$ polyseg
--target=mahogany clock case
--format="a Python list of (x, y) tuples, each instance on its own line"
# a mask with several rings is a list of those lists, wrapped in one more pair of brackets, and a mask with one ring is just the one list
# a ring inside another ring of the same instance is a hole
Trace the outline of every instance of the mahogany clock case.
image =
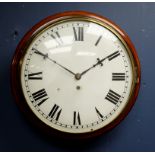
[[(43, 130), (49, 134), (56, 135), (63, 137), (75, 138), (79, 139), (80, 138), (84, 138), (93, 137), (101, 134), (114, 127), (123, 119), (124, 119), (132, 107), (135, 102), (136, 98), (137, 97), (140, 85), (140, 65), (138, 57), (135, 49), (134, 46), (129, 38), (126, 33), (110, 20), (102, 16), (97, 15), (89, 12), (79, 11), (69, 11), (71, 12), (66, 12), (53, 15), (50, 16), (44, 19), (33, 27), (32, 28), (23, 38), (19, 44), (14, 55), (11, 67), (11, 77), (12, 91), (16, 101), (20, 108), (33, 123), (42, 128), (42, 130)], [(111, 123), (103, 128), (98, 130), (91, 133), (75, 134), (71, 134), (67, 133), (59, 132), (56, 130), (51, 128), (45, 124), (40, 121), (33, 113), (30, 109), (25, 100), (21, 89), (20, 80), (20, 63), (25, 51), (24, 51), (31, 39), (36, 30), (44, 25), (48, 25), (50, 21), (51, 22), (59, 20), (64, 17), (73, 17), (71, 16), (78, 17), (86, 17), (94, 19), (102, 22), (105, 23), (117, 31), (125, 42), (131, 51), (134, 59), (134, 65), (136, 69), (137, 77), (137, 79), (133, 94), (129, 101), (129, 102), (126, 107), (117, 119), (116, 119)]]
[[(153, 71), (153, 67), (155, 54), (154, 50), (155, 22), (153, 19), (155, 7), (155, 3), (137, 3), (132, 3), (0, 3), (0, 17), (1, 21), (0, 30), (0, 43), (1, 55), (0, 59), (1, 65), (0, 64), (1, 94), (1, 107), (0, 118), (1, 122), (0, 135), (0, 150), (3, 151), (113, 151), (111, 152), (130, 151), (134, 152), (141, 151), (155, 151), (154, 143), (155, 141), (155, 125), (153, 122), (155, 115), (154, 111), (155, 95), (154, 96), (155, 88), (155, 72)], [(62, 11), (71, 10), (80, 10), (84, 10), (102, 15), (113, 21), (123, 29), (129, 35), (135, 46), (141, 63), (141, 84), (139, 94), (135, 104), (129, 114), (124, 121), (112, 130), (92, 140), (84, 144), (79, 143), (78, 145), (71, 142), (67, 145), (65, 141), (60, 142), (57, 138), (54, 140), (49, 137), (49, 140), (45, 139), (43, 135), (35, 128), (31, 128), (29, 121), (25, 121), (24, 116), (18, 108), (11, 92), (10, 83), (10, 66), (14, 52), (19, 42), (25, 33), (34, 25), (49, 15)]]

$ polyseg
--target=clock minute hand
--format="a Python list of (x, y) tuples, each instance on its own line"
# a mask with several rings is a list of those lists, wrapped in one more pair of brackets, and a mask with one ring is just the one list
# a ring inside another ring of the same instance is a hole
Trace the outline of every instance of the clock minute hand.
[(48, 57), (49, 61), (50, 59), (51, 61), (59, 66), (72, 74), (74, 75), (76, 74), (67, 68), (63, 66), (54, 60)]
[(34, 53), (38, 54), (42, 56), (43, 56), (44, 59), (48, 58), (48, 54), (44, 54), (36, 49), (34, 48), (31, 50), (35, 50)]
[(76, 74), (67, 68), (63, 66), (48, 56), (48, 54), (44, 54), (36, 49), (32, 49), (35, 50), (35, 53), (40, 55), (44, 57), (45, 60), (47, 58), (48, 59), (62, 68), (74, 75)]

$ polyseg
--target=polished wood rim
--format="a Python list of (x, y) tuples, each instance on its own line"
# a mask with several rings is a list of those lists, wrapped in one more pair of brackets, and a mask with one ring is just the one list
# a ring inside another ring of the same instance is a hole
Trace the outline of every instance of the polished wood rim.
[[(17, 47), (11, 64), (11, 84), (12, 92), (16, 102), (23, 113), (28, 117), (30, 121), (41, 129), (49, 135), (55, 135), (61, 137), (75, 139), (88, 138), (97, 136), (104, 133), (109, 130), (113, 128), (123, 120), (129, 112), (133, 106), (138, 95), (139, 90), (140, 86), (141, 72), (140, 67), (140, 63), (135, 49), (134, 46), (126, 33), (118, 27), (118, 26), (108, 19), (102, 16), (97, 15), (89, 12), (79, 11), (69, 11), (71, 12), (66, 12), (57, 14), (47, 17), (31, 28), (31, 30), (27, 32)], [(24, 54), (26, 46), (36, 31), (41, 27), (57, 21), (60, 21), (65, 18), (69, 18), (70, 17), (85, 17), (91, 18), (95, 20), (97, 20), (106, 24), (116, 31), (121, 37), (125, 42), (127, 46), (130, 50), (132, 56), (134, 60), (134, 64), (136, 71), (137, 76), (135, 85), (132, 96), (131, 97), (127, 105), (122, 112), (116, 119), (106, 126), (101, 129), (89, 133), (75, 134), (66, 133), (59, 131), (56, 130), (50, 127), (41, 121), (31, 110), (25, 100), (22, 90), (20, 82), (20, 62)]]

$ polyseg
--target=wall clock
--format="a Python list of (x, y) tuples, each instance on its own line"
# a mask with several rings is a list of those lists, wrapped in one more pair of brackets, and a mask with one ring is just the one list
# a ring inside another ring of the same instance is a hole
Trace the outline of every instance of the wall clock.
[(88, 12), (78, 11), (71, 11), (50, 16), (35, 25), (23, 38), (19, 44), (14, 55), (11, 67), (11, 78), (13, 94), (20, 108), (27, 116), (30, 120), (48, 134), (71, 138), (84, 138), (93, 137), (101, 134), (117, 125), (128, 113), (133, 105), (138, 94), (140, 83), (140, 65), (136, 51), (128, 36), (117, 26), (112, 22), (105, 18)]

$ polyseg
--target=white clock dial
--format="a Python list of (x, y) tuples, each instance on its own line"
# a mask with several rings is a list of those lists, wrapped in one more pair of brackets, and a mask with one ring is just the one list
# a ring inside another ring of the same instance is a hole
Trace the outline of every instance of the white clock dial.
[(133, 78), (134, 78), (131, 59), (127, 50), (124, 45), (116, 35), (112, 31), (105, 27), (94, 22), (75, 20), (66, 21), (49, 27), (37, 35), (27, 49), (23, 61), (21, 68), (21, 83), (23, 92), (28, 105), (38, 118), (49, 126), (58, 130), (71, 133), (84, 133), (94, 131), (105, 126), (111, 122), (121, 113), (128, 102), (129, 97), (132, 90)]

